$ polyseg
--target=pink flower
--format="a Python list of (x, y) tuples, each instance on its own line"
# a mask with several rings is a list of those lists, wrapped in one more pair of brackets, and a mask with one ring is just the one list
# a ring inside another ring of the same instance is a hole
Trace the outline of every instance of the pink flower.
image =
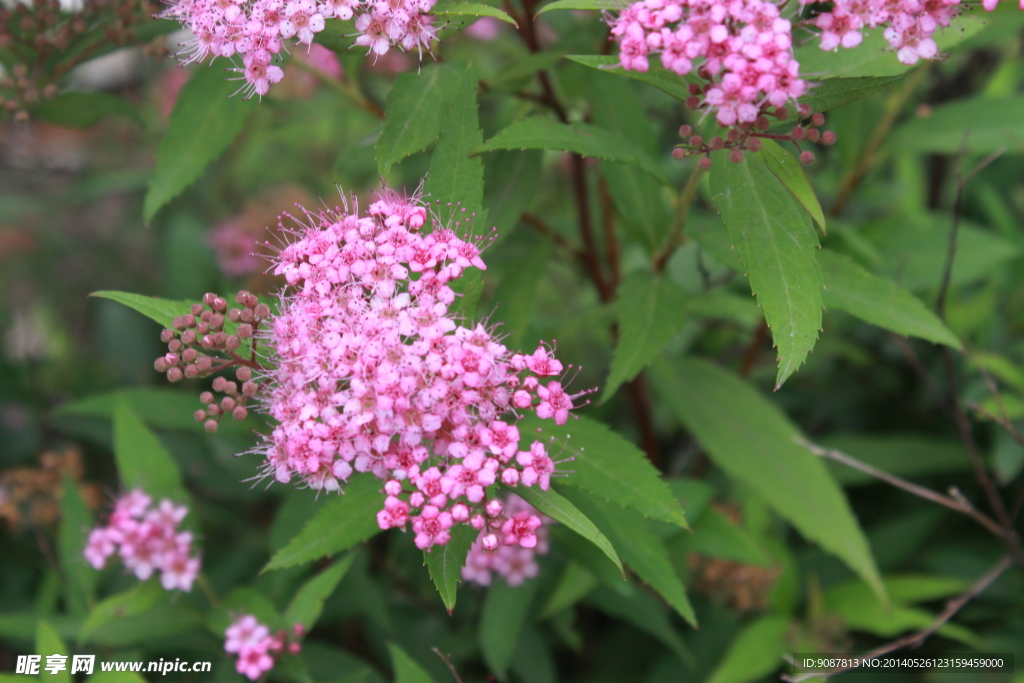
[[(518, 496), (509, 496), (505, 507), (510, 517), (501, 524), (501, 529), (508, 525), (510, 531), (524, 531), (522, 535), (513, 532), (513, 544), (502, 544), (496, 534), (485, 530), (481, 532), (471, 548), (462, 571), (463, 579), (487, 586), (491, 583), (493, 573), (499, 575), (511, 586), (520, 585), (527, 579), (537, 575), (539, 568), (534, 557), (548, 553), (548, 547), (546, 526), (551, 520), (536, 514), (535, 510)], [(528, 538), (527, 543), (534, 542), (530, 548), (518, 543), (521, 538)]]

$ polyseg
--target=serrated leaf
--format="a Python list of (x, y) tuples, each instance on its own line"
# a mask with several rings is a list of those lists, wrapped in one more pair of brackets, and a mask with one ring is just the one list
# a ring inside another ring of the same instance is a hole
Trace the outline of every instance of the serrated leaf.
[(906, 73), (893, 76), (841, 78), (829, 78), (817, 81), (809, 91), (800, 100), (801, 104), (807, 105), (815, 112), (824, 112), (844, 106), (896, 85), (906, 78)]
[(72, 678), (70, 672), (70, 660), (65, 658), (65, 669), (53, 673), (45, 670), (48, 655), (63, 655), (68, 658), (72, 653), (55, 629), (48, 622), (41, 620), (37, 624), (35, 650), (37, 654), (42, 656), (41, 669), (40, 675), (45, 675), (46, 680), (56, 683), (72, 683)]
[(611, 541), (618, 552), (633, 572), (656, 591), (690, 624), (696, 626), (696, 616), (688, 599), (682, 582), (670, 561), (663, 541), (651, 530), (649, 522), (639, 513), (602, 501), (586, 492), (562, 487), (561, 492), (594, 522)]
[(541, 177), (543, 154), (541, 150), (512, 151), (499, 151), (488, 155), (485, 161), (485, 203), (489, 211), (488, 215), (489, 221), (497, 230), (499, 237), (503, 237), (517, 225), (523, 212), (528, 208), (534, 196)]
[(301, 623), (306, 632), (310, 631), (321, 614), (325, 600), (331, 596), (341, 580), (352, 565), (355, 555), (351, 553), (307, 581), (296, 593), (285, 612), (284, 618), (286, 626), (290, 627)]
[(820, 228), (826, 234), (826, 224), (824, 215), (818, 199), (799, 161), (791, 154), (777, 143), (769, 139), (762, 139), (763, 148), (758, 154), (768, 168), (806, 211)]
[(638, 271), (631, 274), (623, 281), (618, 290), (617, 308), (620, 334), (601, 402), (608, 401), (622, 384), (633, 379), (658, 356), (666, 344), (681, 331), (687, 320), (685, 293), (666, 277), (647, 271)]
[(552, 437), (564, 445), (568, 453), (575, 453), (575, 459), (561, 467), (571, 473), (559, 480), (559, 485), (584, 489), (590, 494), (607, 501), (636, 510), (644, 515), (686, 528), (686, 520), (682, 509), (665, 482), (643, 453), (637, 447), (603, 424), (584, 417), (576, 418), (559, 427), (551, 420), (544, 420), (528, 414), (517, 424), (524, 443), (531, 438), (545, 441)]
[(368, 474), (357, 474), (345, 485), (342, 493), (331, 498), (307, 523), (300, 533), (274, 555), (262, 571), (285, 568), (314, 561), (346, 550), (380, 532), (375, 515), (384, 506), (380, 480)]
[(611, 9), (614, 5), (607, 0), (558, 0), (544, 6), (537, 12), (537, 16), (551, 10), (592, 10), (599, 11)]
[(822, 277), (816, 258), (818, 240), (807, 214), (764, 163), (758, 155), (746, 154), (740, 163), (732, 163), (725, 153), (714, 153), (709, 184), (717, 206), (728, 229), (732, 243), (742, 260), (751, 288), (763, 310), (778, 353), (779, 367), (776, 383), (777, 389), (798, 369), (814, 346), (822, 321)]
[(553, 246), (553, 239), (542, 237), (531, 244), (522, 259), (516, 259), (516, 267), (505, 274), (495, 294), (494, 299), (498, 305), (497, 317), (501, 319), (508, 336), (503, 343), (510, 348), (520, 348), (535, 314), (535, 304), (538, 288), (547, 270)]
[(618, 58), (613, 56), (599, 55), (566, 55), (567, 59), (602, 72), (619, 75), (651, 85), (680, 101), (685, 101), (690, 95), (688, 88), (688, 80), (662, 67), (657, 60), (651, 60), (648, 71), (644, 72), (623, 69)]
[(568, 125), (546, 117), (532, 116), (515, 122), (504, 128), (474, 150), (475, 154), (495, 150), (540, 149), (567, 151), (586, 157), (591, 157), (634, 164), (648, 173), (660, 182), (667, 184), (667, 178), (654, 159), (636, 144), (615, 133), (596, 126), (579, 123)]
[(509, 489), (542, 513), (552, 518), (592, 543), (597, 547), (616, 565), (620, 572), (624, 575), (624, 571), (620, 560), (615, 550), (609, 541), (594, 524), (568, 500), (552, 489), (545, 491), (536, 486), (532, 487), (519, 486)]
[(217, 60), (211, 66), (196, 69), (179, 94), (157, 153), (157, 163), (150, 180), (144, 202), (144, 220), (148, 224), (164, 206), (199, 178), (208, 165), (222, 154), (241, 131), (249, 116), (255, 111), (256, 103), (233, 94), (239, 89), (238, 80), (229, 80), (225, 67), (226, 61)]
[(446, 545), (433, 547), (430, 552), (424, 552), (424, 560), (430, 576), (436, 587), (449, 614), (453, 613), (457, 596), (457, 586), (462, 580), (461, 570), (465, 566), (468, 553), (479, 532), (467, 525), (457, 524), (450, 529), (451, 538)]
[(925, 117), (915, 117), (895, 130), (885, 145), (890, 149), (904, 152), (920, 152), (958, 154), (964, 151), (981, 154), (994, 152), (1003, 149), (1012, 154), (1024, 153), (1019, 136), (1024, 126), (1024, 96), (1013, 96), (974, 98), (960, 100), (937, 107)]
[(127, 101), (107, 92), (98, 91), (96, 92), (68, 92), (40, 102), (31, 108), (32, 116), (53, 125), (74, 128), (89, 128), (106, 117), (115, 117), (128, 118), (140, 124), (141, 119), (135, 107)]
[[(905, 73), (922, 64), (909, 65), (901, 63), (883, 35), (883, 28), (862, 30), (863, 39), (860, 45), (851, 49), (843, 48), (833, 51), (823, 51), (817, 41), (812, 41), (794, 51), (800, 66), (800, 72), (803, 77), (827, 76), (832, 77), (876, 77), (893, 76)], [(981, 31), (985, 26), (984, 21), (978, 17), (984, 13), (968, 11), (960, 13), (960, 19), (951, 26), (940, 29), (933, 35), (940, 51), (945, 51)]]
[(518, 26), (511, 16), (499, 9), (484, 4), (476, 3), (438, 3), (433, 7), (432, 14), (438, 17), (457, 16), (490, 17), (509, 23), (518, 28)]
[(669, 648), (682, 660), (692, 666), (694, 658), (668, 617), (663, 607), (646, 591), (634, 591), (632, 595), (624, 595), (603, 586), (587, 597), (587, 603), (593, 605), (609, 616), (620, 619), (653, 636)]
[(650, 182), (649, 178), (638, 169), (625, 164), (614, 162), (603, 162), (601, 167), (615, 208), (632, 240), (646, 247), (649, 253), (653, 254), (660, 248), (671, 229), (673, 217), (661, 193), (659, 186)]
[(439, 135), (443, 117), (443, 91), (450, 77), (448, 70), (436, 65), (431, 68), (424, 68), (421, 73), (403, 73), (398, 76), (388, 95), (385, 106), (385, 117), (382, 132), (375, 147), (379, 174), (386, 175), (392, 165), (430, 145)]
[(484, 176), (483, 164), (479, 156), (469, 156), (484, 140), (480, 129), (477, 100), (477, 78), (470, 64), (452, 73), (453, 84), (450, 95), (442, 99), (442, 111), (447, 112), (440, 128), (440, 138), (431, 156), (430, 169), (425, 182), (424, 190), (442, 225), (448, 225), (451, 221), (461, 222), (474, 215), (481, 226), (487, 221), (482, 209)]
[(785, 637), (790, 627), (789, 620), (784, 617), (770, 616), (760, 618), (743, 628), (733, 640), (723, 658), (711, 675), (707, 683), (749, 683), (760, 680), (778, 669), (784, 664), (783, 656), (786, 652), (787, 645)]
[(93, 523), (92, 516), (70, 471), (65, 471), (63, 478), (61, 492), (61, 514), (58, 544), (58, 556), (69, 612), (76, 615), (84, 615), (98, 575), (94, 568), (88, 564), (83, 555), (89, 530)]
[(484, 659), (491, 671), (501, 680), (505, 680), (507, 671), (517, 647), (520, 632), (525, 622), (538, 585), (537, 581), (528, 581), (514, 588), (502, 580), (493, 582), (488, 588), (483, 604), (479, 629), (479, 640)]
[(190, 313), (192, 302), (188, 301), (177, 301), (118, 291), (95, 291), (88, 296), (109, 299), (115, 301), (131, 308), (153, 320), (165, 328), (171, 328), (175, 317), (183, 316)]
[(794, 441), (801, 433), (779, 409), (735, 375), (702, 360), (685, 359), (673, 368), (662, 367), (652, 374), (660, 397), (676, 414), (710, 456), (730, 477), (747, 485), (804, 535), (841, 559), (870, 585), (883, 601), (885, 593), (869, 545), (842, 491), (829, 474), (822, 460), (808, 452)]
[(818, 255), (825, 281), (824, 300), (827, 307), (842, 310), (868, 322), (903, 335), (913, 336), (961, 350), (963, 345), (953, 332), (912, 293), (902, 289), (889, 279), (872, 274), (845, 255), (822, 249)]
[(127, 591), (107, 598), (93, 608), (81, 626), (78, 639), (80, 644), (89, 643), (91, 637), (99, 628), (112, 621), (140, 615), (148, 611), (156, 605), (164, 595), (164, 590), (155, 578), (135, 585)]
[(121, 479), (127, 489), (140, 489), (157, 501), (167, 497), (180, 503), (187, 501), (180, 472), (176, 462), (156, 436), (142, 422), (128, 403), (121, 401), (115, 408), (113, 424), (115, 461)]
[(429, 674), (413, 659), (395, 643), (389, 643), (387, 644), (395, 674), (395, 683), (434, 683)]

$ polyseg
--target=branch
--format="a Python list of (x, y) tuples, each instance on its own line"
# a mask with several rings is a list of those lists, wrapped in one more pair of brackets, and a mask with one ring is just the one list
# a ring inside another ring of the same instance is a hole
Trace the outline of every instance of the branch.
[[(861, 662), (874, 659), (904, 648), (916, 648), (948, 622), (967, 604), (986, 590), (1013, 562), (1013, 558), (1007, 554), (995, 564), (992, 569), (980, 578), (963, 594), (947, 603), (945, 608), (927, 628), (890, 642), (865, 654), (853, 658)], [(844, 667), (827, 671), (781, 676), (781, 680), (791, 683), (798, 683), (819, 678), (824, 680), (831, 676), (850, 670), (855, 667)]]
[(888, 473), (838, 450), (824, 448), (812, 443), (797, 435), (794, 440), (813, 454), (833, 460), (915, 495), (970, 517), (1001, 539), (1005, 537), (1005, 529), (990, 518), (979, 511), (957, 490), (954, 496), (945, 496), (935, 491)]

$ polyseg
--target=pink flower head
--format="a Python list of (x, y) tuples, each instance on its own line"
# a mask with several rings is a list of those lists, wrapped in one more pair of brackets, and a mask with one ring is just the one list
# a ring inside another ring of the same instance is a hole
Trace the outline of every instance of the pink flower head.
[(501, 576), (509, 585), (516, 586), (537, 575), (539, 568), (534, 557), (548, 553), (548, 546), (546, 525), (552, 521), (538, 514), (530, 505), (517, 496), (509, 496), (505, 508), (506, 515), (497, 528), (498, 534), (483, 529), (471, 548), (462, 575), (464, 579), (483, 585), (490, 585), (493, 573)]

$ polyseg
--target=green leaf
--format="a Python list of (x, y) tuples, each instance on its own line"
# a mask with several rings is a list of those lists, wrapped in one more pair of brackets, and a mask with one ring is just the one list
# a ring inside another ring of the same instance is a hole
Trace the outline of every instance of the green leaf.
[(230, 591), (208, 615), (206, 622), (206, 626), (209, 631), (219, 638), (223, 637), (227, 628), (240, 616), (246, 614), (252, 615), (272, 632), (289, 626), (280, 615), (274, 604), (267, 596), (255, 589), (246, 587), (239, 587)]
[(772, 563), (771, 558), (758, 543), (754, 535), (749, 531), (732, 523), (724, 514), (713, 508), (709, 508), (693, 525), (693, 534), (678, 534), (670, 543), (681, 543), (686, 551), (749, 565), (769, 567)]
[[(112, 419), (117, 405), (122, 402), (131, 406), (138, 417), (151, 428), (190, 431), (206, 434), (202, 424), (193, 418), (193, 412), (201, 406), (196, 395), (170, 389), (135, 387), (85, 397), (59, 406), (52, 411), (53, 417), (83, 417)], [(219, 431), (249, 432), (253, 423), (249, 421), (222, 420)]]
[(478, 3), (439, 3), (432, 9), (432, 14), (440, 18), (455, 16), (492, 17), (511, 24), (519, 28), (515, 21), (505, 12), (494, 7)]
[(539, 286), (547, 271), (554, 241), (546, 236), (532, 242), (522, 258), (514, 260), (515, 266), (505, 274), (493, 298), (498, 304), (498, 318), (502, 320), (504, 330), (508, 336), (503, 343), (510, 348), (521, 348), (535, 313), (535, 303)]
[(155, 578), (137, 584), (126, 592), (117, 594), (102, 601), (92, 609), (82, 625), (79, 634), (79, 644), (89, 643), (92, 635), (101, 627), (115, 620), (141, 615), (154, 607), (164, 596), (164, 591), (157, 580)]
[(450, 529), (451, 540), (441, 547), (434, 546), (430, 552), (424, 552), (424, 559), (430, 576), (435, 585), (449, 614), (453, 613), (457, 596), (457, 586), (462, 580), (461, 570), (465, 566), (468, 553), (479, 532), (464, 524), (457, 524)]
[(354, 45), (354, 20), (344, 21), (332, 18), (325, 21), (324, 29), (314, 35), (314, 42), (319, 44), (337, 53), (346, 54)]
[(288, 545), (276, 552), (262, 571), (285, 568), (314, 561), (346, 550), (378, 533), (380, 529), (376, 519), (376, 512), (382, 508), (383, 498), (380, 480), (368, 474), (361, 474), (353, 477), (343, 488), (343, 492), (330, 500), (310, 519), (300, 533), (291, 540)]
[(624, 577), (624, 572), (620, 559), (609, 541), (594, 524), (568, 500), (552, 489), (545, 491), (536, 486), (532, 487), (519, 486), (509, 489), (529, 503), (538, 510), (562, 524), (600, 549), (617, 567)]
[(155, 435), (144, 425), (128, 403), (120, 401), (115, 408), (113, 424), (115, 461), (121, 479), (127, 489), (139, 488), (156, 501), (165, 498), (171, 498), (178, 502), (185, 502), (187, 498), (177, 464)]
[[(45, 680), (57, 683), (72, 683), (72, 678), (70, 672), (70, 658), (71, 652), (55, 629), (48, 622), (40, 620), (37, 625), (36, 636), (36, 654), (41, 655), (40, 675), (45, 676)], [(64, 669), (55, 673), (50, 673), (45, 670), (47, 656), (56, 654), (67, 656)]]
[(715, 488), (707, 482), (695, 479), (680, 478), (670, 480), (668, 484), (672, 492), (683, 508), (688, 520), (692, 523), (696, 520), (701, 518), (714, 498), (716, 493)]
[(493, 582), (487, 590), (482, 609), (479, 630), (479, 640), (484, 659), (491, 671), (501, 680), (505, 680), (507, 671), (517, 647), (520, 632), (526, 620), (538, 583), (537, 581), (528, 581), (521, 585), (513, 587), (502, 580)]
[(302, 624), (306, 632), (310, 631), (321, 614), (325, 600), (330, 597), (352, 564), (355, 555), (350, 553), (342, 559), (336, 562), (307, 581), (294, 596), (285, 613), (284, 617), (286, 626), (290, 627), (296, 624)]
[(154, 642), (195, 631), (203, 626), (203, 615), (194, 608), (172, 600), (181, 596), (172, 596), (168, 591), (164, 591), (158, 603), (148, 610), (135, 616), (124, 616), (112, 620), (98, 627), (89, 640), (92, 645), (105, 648), (121, 648)]
[(692, 665), (694, 658), (668, 617), (663, 607), (646, 591), (634, 591), (632, 595), (624, 595), (603, 586), (588, 597), (586, 602), (593, 605), (609, 616), (620, 619), (653, 636), (665, 645), (683, 661)]
[(651, 183), (649, 178), (639, 170), (626, 164), (611, 162), (603, 162), (601, 168), (616, 210), (632, 239), (646, 247), (649, 253), (655, 253), (663, 244), (672, 227), (673, 216), (669, 209), (658, 185)]
[(777, 143), (769, 139), (762, 139), (763, 148), (758, 154), (768, 168), (808, 213), (824, 234), (826, 230), (825, 218), (819, 202), (799, 161)]
[(771, 616), (761, 618), (745, 627), (736, 637), (730, 645), (729, 649), (710, 677), (708, 683), (747, 683), (760, 680), (777, 670), (784, 664), (783, 656), (787, 650), (785, 636), (791, 625), (787, 618)]
[(553, 119), (539, 116), (533, 116), (515, 122), (501, 130), (482, 145), (475, 149), (474, 154), (494, 150), (545, 149), (572, 152), (585, 157), (591, 157), (634, 164), (648, 173), (660, 182), (667, 184), (667, 179), (662, 169), (644, 150), (624, 137), (596, 126), (579, 123), (571, 125), (561, 123)]
[(900, 334), (913, 336), (961, 350), (963, 345), (953, 332), (913, 294), (900, 288), (891, 280), (871, 274), (847, 256), (827, 250), (821, 250), (818, 255), (825, 281), (824, 300), (827, 307), (842, 310), (868, 322)]
[(564, 467), (572, 473), (559, 480), (559, 485), (580, 488), (601, 499), (636, 510), (646, 516), (668, 522), (686, 528), (686, 520), (682, 509), (658, 471), (650, 463), (642, 451), (600, 422), (580, 417), (559, 427), (551, 420), (544, 420), (528, 414), (517, 424), (523, 439), (532, 435), (539, 440), (553, 439), (563, 444), (570, 453), (575, 453), (575, 459)]
[(93, 523), (92, 517), (76, 483), (70, 471), (65, 471), (62, 482), (61, 509), (61, 517), (58, 541), (58, 557), (68, 604), (68, 611), (77, 615), (84, 614), (92, 594), (96, 579), (98, 575), (95, 569), (87, 563), (83, 555), (89, 530)]
[(813, 112), (824, 112), (844, 106), (896, 85), (906, 78), (906, 73), (893, 76), (875, 77), (831, 78), (818, 81), (800, 101), (803, 104), (810, 106)]
[(620, 333), (609, 375), (601, 401), (606, 402), (623, 383), (633, 379), (658, 356), (666, 344), (681, 331), (687, 320), (685, 293), (666, 277), (647, 271), (635, 271), (623, 281), (618, 290), (617, 307)]
[(439, 135), (443, 118), (443, 90), (450, 78), (450, 71), (440, 66), (423, 69), (421, 73), (403, 73), (398, 76), (387, 98), (385, 108), (385, 118), (381, 135), (376, 146), (378, 172), (386, 176), (392, 165), (430, 145)]
[(431, 157), (430, 170), (426, 178), (424, 190), (440, 219), (442, 227), (453, 221), (462, 222), (475, 214), (480, 227), (486, 222), (486, 216), (482, 215), (484, 175), (482, 160), (476, 156), (470, 157), (471, 152), (483, 142), (483, 135), (480, 129), (477, 100), (477, 79), (472, 66), (468, 65), (452, 75), (458, 84), (453, 86), (451, 96), (443, 99), (442, 111), (447, 111), (441, 130), (439, 141)]
[(778, 352), (779, 366), (776, 389), (802, 364), (814, 346), (822, 321), (822, 277), (815, 255), (819, 242), (807, 214), (764, 163), (759, 155), (746, 154), (740, 163), (732, 163), (725, 153), (714, 153), (709, 183), (715, 201), (745, 268), (753, 292), (762, 308)]
[(557, 0), (557, 1), (546, 5), (537, 12), (537, 16), (551, 10), (590, 10), (601, 11), (609, 9), (614, 6), (606, 0)]
[(115, 301), (131, 308), (153, 320), (165, 328), (171, 328), (174, 318), (190, 313), (192, 302), (188, 301), (175, 301), (125, 292), (111, 291), (95, 291), (88, 296), (109, 299)]
[(539, 612), (537, 616), (538, 621), (544, 620), (572, 606), (598, 586), (600, 582), (594, 575), (575, 561), (568, 561), (565, 566), (563, 573), (544, 606)]
[(690, 95), (688, 88), (688, 80), (662, 67), (657, 60), (651, 60), (648, 71), (644, 72), (623, 69), (620, 65), (620, 61), (617, 57), (601, 55), (566, 55), (567, 59), (585, 66), (607, 73), (619, 75), (651, 85), (680, 101), (685, 101)]
[(664, 543), (651, 529), (649, 522), (637, 512), (604, 502), (584, 491), (562, 488), (563, 494), (591, 519), (612, 542), (617, 551), (634, 572), (657, 592), (690, 624), (696, 626), (696, 617), (686, 595), (684, 586), (670, 561)]
[(216, 60), (212, 66), (196, 69), (179, 94), (157, 153), (157, 162), (145, 197), (143, 213), (145, 222), (149, 223), (164, 206), (199, 178), (208, 165), (222, 154), (237, 136), (256, 107), (256, 103), (235, 94), (239, 87), (237, 80), (229, 80), (222, 61)]
[(91, 127), (106, 117), (124, 117), (141, 124), (141, 119), (138, 112), (133, 105), (121, 98), (106, 92), (69, 92), (41, 102), (32, 107), (32, 115), (38, 119), (54, 125), (82, 129)]
[(427, 672), (395, 643), (388, 643), (387, 645), (390, 653), (392, 664), (395, 674), (395, 683), (433, 683), (433, 680)]
[[(822, 50), (817, 41), (811, 41), (795, 50), (796, 58), (800, 65), (801, 76), (882, 77), (900, 75), (920, 65), (908, 65), (901, 63), (885, 39), (881, 28), (864, 30), (862, 43), (853, 49), (842, 48), (830, 52)], [(978, 16), (984, 13), (968, 11), (961, 13), (956, 24), (937, 31), (934, 37), (940, 51), (945, 51), (981, 31), (986, 25)]]
[(535, 194), (541, 178), (543, 154), (542, 150), (527, 150), (525, 151), (498, 151), (487, 156), (485, 164), (485, 204), (488, 208), (489, 222), (497, 229), (499, 237), (503, 237), (517, 225), (523, 212), (528, 208)]
[[(838, 433), (815, 439), (823, 447), (836, 449), (894, 475), (911, 479), (932, 475), (964, 472), (970, 469), (970, 460), (959, 440), (937, 438), (921, 434), (909, 433)], [(877, 479), (865, 473), (830, 460), (827, 464), (836, 480), (846, 486), (853, 486), (876, 483)]]
[(448, 285), (456, 295), (456, 299), (448, 309), (450, 317), (463, 319), (467, 323), (476, 319), (479, 303), (483, 290), (483, 280), (482, 271), (474, 267), (466, 269), (461, 277)]
[(963, 151), (985, 154), (1004, 149), (1010, 153), (1021, 154), (1024, 150), (1018, 137), (1024, 126), (1024, 95), (963, 99), (937, 107), (926, 117), (916, 117), (896, 129), (887, 142), (889, 150), (898, 150), (902, 153), (915, 152), (958, 154)]
[(829, 474), (823, 462), (794, 442), (801, 433), (779, 409), (738, 377), (705, 361), (685, 358), (674, 372), (667, 367), (652, 373), (662, 401), (672, 408), (710, 456), (730, 477), (747, 485), (804, 535), (841, 559), (870, 585), (883, 600), (884, 590), (867, 541), (842, 491)]

